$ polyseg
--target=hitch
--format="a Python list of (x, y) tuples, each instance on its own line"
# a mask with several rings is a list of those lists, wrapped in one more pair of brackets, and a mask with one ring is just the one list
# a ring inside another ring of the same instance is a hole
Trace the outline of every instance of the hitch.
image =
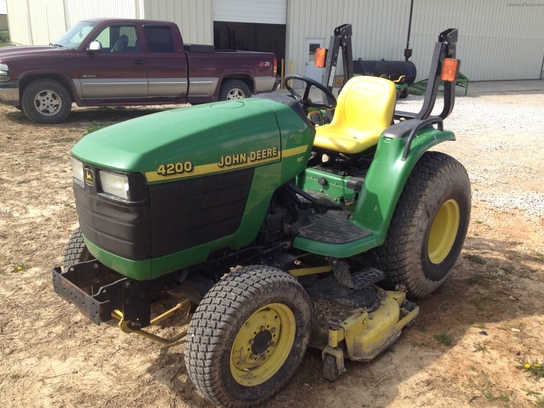
[[(115, 319), (119, 320), (118, 327), (125, 333), (135, 333), (150, 340), (166, 345), (170, 345), (175, 343), (185, 337), (187, 333), (187, 329), (185, 329), (176, 335), (170, 338), (164, 338), (141, 329), (134, 329), (130, 321), (129, 320), (125, 320), (122, 312), (118, 310), (114, 310), (111, 315)], [(185, 318), (188, 318), (190, 313), (191, 303), (188, 299), (186, 299), (179, 303), (171, 309), (151, 320), (148, 326), (152, 326), (161, 322), (169, 317), (177, 311), (183, 311), (185, 314)]]
[(53, 286), (56, 293), (69, 302), (77, 306), (84, 315), (96, 324), (108, 321), (114, 318), (119, 320), (119, 328), (126, 333), (135, 333), (159, 343), (168, 345), (176, 342), (186, 335), (186, 329), (173, 337), (167, 339), (142, 330), (145, 327), (154, 325), (164, 320), (179, 310), (188, 316), (191, 308), (191, 300), (185, 299), (169, 310), (161, 315), (151, 319), (151, 300), (156, 294), (172, 289), (179, 285), (175, 274), (170, 274), (148, 281), (137, 281), (126, 277), (110, 269), (96, 260), (71, 265), (66, 271), (62, 272), (60, 267), (53, 268), (52, 273)]

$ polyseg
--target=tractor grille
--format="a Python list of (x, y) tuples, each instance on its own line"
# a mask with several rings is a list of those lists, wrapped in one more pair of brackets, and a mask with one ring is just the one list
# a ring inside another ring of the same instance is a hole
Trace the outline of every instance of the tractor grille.
[(234, 234), (238, 229), (245, 209), (253, 175), (253, 169), (243, 170), (216, 175), (151, 186), (149, 190), (151, 207), (152, 245), (153, 256), (158, 257), (190, 248)]
[[(81, 231), (87, 239), (99, 247), (115, 255), (128, 259), (138, 261), (164, 256), (228, 236), (236, 232), (242, 219), (253, 177), (253, 168), (215, 175), (149, 186), (147, 193), (142, 192), (141, 197), (146, 196), (143, 200), (136, 202), (127, 202), (112, 199), (98, 193), (94, 187), (74, 185), (74, 192)], [(145, 186), (141, 179), (141, 187)]]

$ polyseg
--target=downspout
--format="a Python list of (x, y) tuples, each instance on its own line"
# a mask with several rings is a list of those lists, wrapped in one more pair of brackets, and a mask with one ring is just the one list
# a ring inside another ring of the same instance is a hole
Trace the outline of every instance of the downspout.
[(26, 1), (27, 11), (28, 29), (28, 36), (29, 43), (30, 45), (34, 45), (33, 41), (32, 30), (31, 17), (30, 13), (29, 0)]
[(72, 25), (70, 17), (70, 0), (63, 0), (63, 4), (65, 21), (65, 31), (67, 31)]
[(409, 59), (412, 55), (412, 50), (410, 47), (410, 42), (411, 26), (412, 22), (413, 8), (414, 0), (411, 0), (410, 8), (409, 21), (406, 49), (404, 51), (404, 56), (406, 61), (410, 60)]

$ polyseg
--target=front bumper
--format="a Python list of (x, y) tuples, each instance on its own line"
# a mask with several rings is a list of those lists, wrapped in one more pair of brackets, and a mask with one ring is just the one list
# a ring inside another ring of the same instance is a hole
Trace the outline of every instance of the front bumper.
[(176, 274), (168, 274), (150, 281), (137, 281), (126, 277), (108, 268), (99, 262), (95, 260), (73, 265), (63, 272), (59, 266), (52, 269), (52, 278), (54, 290), (61, 298), (77, 306), (81, 313), (95, 323), (106, 322), (112, 318), (112, 313), (118, 311), (123, 315), (125, 320), (130, 321), (132, 329), (140, 329), (150, 324), (150, 308), (151, 300), (159, 293), (174, 288), (177, 284)]
[(0, 103), (15, 106), (20, 106), (19, 80), (12, 80), (5, 83), (0, 83)]

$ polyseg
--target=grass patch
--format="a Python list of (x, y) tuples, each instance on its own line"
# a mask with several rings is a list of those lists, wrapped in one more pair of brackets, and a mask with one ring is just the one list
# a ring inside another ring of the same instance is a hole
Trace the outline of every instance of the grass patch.
[(465, 255), (465, 257), (468, 261), (481, 265), (485, 265), (487, 263), (485, 259), (480, 256), (472, 254), (469, 254)]
[(540, 379), (540, 378), (544, 378), (544, 365), (537, 362), (529, 363), (530, 362), (525, 362), (515, 367), (521, 370), (523, 370), (527, 372), (534, 377)]
[(89, 126), (86, 131), (85, 135), (86, 135), (93, 132), (97, 131), (110, 125), (102, 124), (94, 124), (90, 126)]
[(417, 320), (414, 324), (414, 328), (415, 327), (422, 332), (425, 332), (427, 330), (427, 326), (422, 322), (417, 322)]
[(484, 286), (488, 281), (496, 279), (496, 277), (492, 277), (484, 274), (482, 273), (475, 273), (474, 275), (470, 277), (465, 279), (464, 282), (470, 285), (473, 285)]
[(22, 272), (28, 269), (27, 265), (23, 263), (19, 263), (21, 264), (18, 264), (11, 269), (11, 272), (14, 273)]
[(479, 343), (474, 343), (476, 344), (473, 344), (474, 349), (473, 352), (476, 352), (489, 353), (489, 352), (486, 346), (484, 346)]
[(511, 261), (520, 262), (524, 259), (523, 258), (521, 255), (515, 254), (508, 254), (504, 257), (507, 259)]
[(498, 396), (494, 396), (493, 393), (485, 391), (483, 394), (488, 401), (496, 401), (509, 402), (509, 398), (503, 394), (502, 394)]
[(63, 137), (57, 140), (54, 140), (54, 142), (59, 143), (71, 143), (77, 140), (73, 137)]
[(434, 335), (433, 337), (435, 340), (444, 345), (450, 347), (448, 346), (452, 346), (454, 344), (453, 339), (449, 335), (445, 333), (440, 333), (442, 334)]

